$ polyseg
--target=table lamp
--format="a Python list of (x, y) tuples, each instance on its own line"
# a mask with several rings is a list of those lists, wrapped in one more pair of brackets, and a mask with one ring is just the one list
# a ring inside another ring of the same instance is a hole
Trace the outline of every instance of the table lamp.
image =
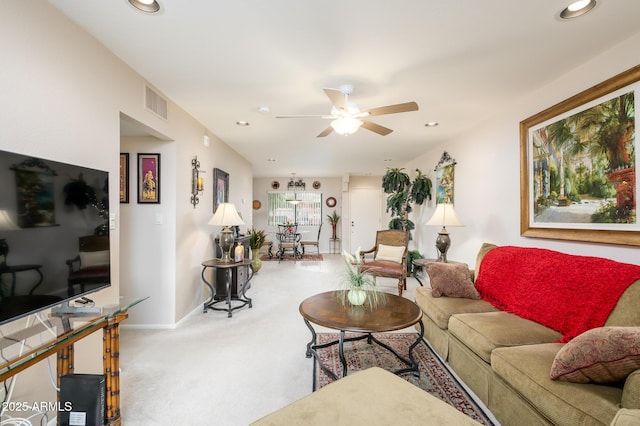
[[(20, 229), (11, 219), (7, 211), (5, 210), (0, 210), (0, 231), (16, 230)], [(4, 238), (0, 238), (0, 269), (7, 267), (6, 260), (9, 251), (9, 247)]]
[(437, 260), (439, 262), (447, 262), (447, 252), (450, 246), (451, 241), (446, 226), (465, 226), (459, 220), (451, 203), (439, 203), (433, 215), (425, 225), (428, 226), (442, 226), (441, 230), (438, 234), (435, 245), (440, 254)]
[(221, 262), (226, 263), (232, 263), (233, 261), (230, 255), (230, 252), (233, 247), (235, 239), (234, 236), (234, 231), (231, 227), (243, 225), (245, 224), (238, 214), (235, 207), (232, 203), (221, 203), (218, 207), (214, 215), (208, 223), (209, 225), (218, 226), (222, 226), (223, 228), (219, 236), (219, 244), (223, 254), (222, 257)]

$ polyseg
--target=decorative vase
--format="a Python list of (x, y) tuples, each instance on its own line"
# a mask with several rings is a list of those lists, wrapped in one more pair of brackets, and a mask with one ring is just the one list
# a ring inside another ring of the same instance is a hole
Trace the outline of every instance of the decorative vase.
[(336, 238), (337, 240), (336, 227), (337, 229), (337, 224), (333, 224), (333, 223), (331, 224), (332, 228), (332, 235), (331, 239), (335, 240)]
[(262, 266), (262, 262), (260, 258), (259, 251), (260, 250), (257, 250), (253, 252), (252, 264), (254, 273), (256, 273), (260, 270)]
[(352, 305), (357, 306), (363, 305), (366, 300), (367, 296), (367, 292), (364, 290), (360, 288), (352, 288), (347, 292), (347, 297), (349, 301)]

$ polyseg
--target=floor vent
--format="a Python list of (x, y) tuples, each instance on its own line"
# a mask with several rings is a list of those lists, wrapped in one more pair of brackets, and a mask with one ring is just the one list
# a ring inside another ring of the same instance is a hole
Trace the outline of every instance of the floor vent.
[(168, 118), (168, 101), (161, 95), (152, 88), (149, 85), (145, 84), (145, 108), (154, 113), (165, 120), (169, 119)]

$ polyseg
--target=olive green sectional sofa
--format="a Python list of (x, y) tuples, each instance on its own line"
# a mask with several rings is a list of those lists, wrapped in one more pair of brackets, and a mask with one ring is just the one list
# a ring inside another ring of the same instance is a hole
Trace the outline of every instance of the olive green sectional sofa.
[[(536, 263), (536, 257), (515, 249), (516, 257), (505, 259), (502, 265), (493, 254), (491, 272), (483, 275), (493, 280), (502, 272), (514, 278), (514, 290), (505, 295), (514, 304), (534, 303), (539, 296), (543, 304), (522, 315), (518, 315), (519, 307), (504, 306), (491, 293), (492, 282), (482, 281), (484, 262), (497, 246), (484, 243), (478, 254), (475, 270), (468, 273), (472, 293), (456, 297), (444, 294), (437, 298), (451, 283), (451, 276), (443, 281), (436, 274), (438, 268), (428, 269), (431, 287), (418, 287), (415, 300), (424, 312), (425, 337), (436, 351), (494, 414), (503, 425), (640, 425), (640, 365), (640, 356), (621, 354), (614, 369), (620, 367), (633, 370), (612, 382), (596, 383), (587, 378), (581, 383), (551, 378), (552, 369), (562, 365), (561, 350), (566, 346), (571, 363), (577, 360), (575, 348), (582, 337), (595, 332), (609, 336), (611, 330), (640, 333), (640, 279), (634, 278), (615, 298), (612, 311), (606, 313), (603, 324), (591, 322), (591, 313), (584, 315), (585, 331), (575, 328), (571, 322), (583, 309), (598, 310), (599, 300), (582, 301), (580, 288), (558, 297), (548, 294), (554, 286), (563, 286), (563, 279), (551, 279), (548, 262)], [(574, 256), (590, 264), (609, 263), (603, 273), (593, 280), (586, 278), (581, 284), (590, 297), (608, 292), (610, 287), (604, 278), (618, 275), (616, 271), (626, 266), (633, 277), (637, 265), (620, 264), (604, 259)], [(568, 297), (576, 308), (568, 310), (567, 315), (556, 315), (555, 322), (567, 322), (553, 329), (531, 319), (541, 316), (546, 323), (546, 315), (555, 311), (554, 303), (565, 307), (560, 300)], [(639, 334), (635, 334), (626, 346), (639, 347)], [(606, 363), (591, 363), (608, 374)], [(582, 375), (587, 369), (577, 369), (566, 376)], [(546, 256), (566, 256), (557, 252), (545, 251)], [(558, 275), (568, 277), (564, 266)], [(545, 276), (544, 282), (538, 282), (536, 276)], [(533, 294), (542, 288), (544, 295)], [(588, 354), (593, 349), (586, 342)], [(526, 262), (516, 259), (524, 257), (530, 260)]]

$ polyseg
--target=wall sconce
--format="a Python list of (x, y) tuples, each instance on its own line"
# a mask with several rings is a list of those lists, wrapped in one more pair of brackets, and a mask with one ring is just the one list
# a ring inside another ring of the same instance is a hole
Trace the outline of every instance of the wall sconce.
[(198, 161), (197, 156), (191, 161), (192, 169), (192, 179), (191, 202), (195, 208), (199, 201), (198, 194), (204, 190), (204, 185), (203, 178), (199, 176), (200, 173), (204, 173), (204, 171), (200, 171), (200, 162)]

